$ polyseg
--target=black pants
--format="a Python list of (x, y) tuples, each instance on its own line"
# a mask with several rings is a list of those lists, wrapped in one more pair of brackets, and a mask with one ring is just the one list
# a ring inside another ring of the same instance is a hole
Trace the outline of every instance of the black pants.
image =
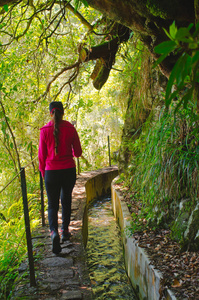
[(48, 201), (48, 215), (50, 230), (58, 230), (58, 220), (59, 200), (61, 194), (62, 214), (62, 229), (67, 231), (70, 221), (71, 211), (72, 193), (76, 180), (76, 168), (69, 168), (71, 169), (53, 170), (45, 170), (45, 184), (47, 193)]

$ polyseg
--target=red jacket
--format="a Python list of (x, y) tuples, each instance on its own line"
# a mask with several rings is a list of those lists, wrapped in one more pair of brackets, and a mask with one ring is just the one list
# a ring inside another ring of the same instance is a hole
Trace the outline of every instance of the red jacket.
[(59, 154), (55, 155), (55, 141), (53, 133), (54, 127), (53, 121), (51, 121), (44, 126), (40, 130), (40, 136), (38, 157), (39, 159), (39, 168), (44, 178), (45, 170), (53, 170), (66, 169), (75, 167), (75, 162), (73, 157), (80, 157), (82, 153), (82, 150), (80, 142), (79, 137), (75, 128), (72, 124), (67, 121), (61, 120), (59, 127), (60, 133), (59, 138), (58, 153)]

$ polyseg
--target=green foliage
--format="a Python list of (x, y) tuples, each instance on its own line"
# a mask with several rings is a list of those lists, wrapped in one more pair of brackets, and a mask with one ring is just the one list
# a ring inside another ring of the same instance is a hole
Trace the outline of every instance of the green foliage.
[[(164, 60), (169, 55), (176, 55), (178, 58), (169, 78), (165, 93), (163, 94), (165, 106), (156, 108), (148, 117), (146, 122), (141, 124), (139, 135), (134, 131), (129, 132), (128, 138), (125, 143), (130, 155), (128, 170), (126, 174), (126, 184), (134, 196), (133, 200), (137, 203), (138, 199), (142, 203), (139, 216), (135, 214), (132, 216), (134, 220), (132, 226), (132, 230), (138, 230), (148, 225), (142, 223), (142, 219), (146, 219), (149, 226), (156, 227), (160, 226), (169, 227), (172, 232), (172, 237), (183, 242), (184, 234), (191, 212), (195, 207), (198, 201), (198, 171), (199, 151), (198, 138), (199, 140), (198, 119), (198, 91), (199, 75), (198, 71), (199, 57), (198, 37), (199, 29), (199, 23), (195, 28), (192, 24), (186, 28), (177, 28), (175, 22), (169, 27), (169, 32), (165, 31), (170, 39), (157, 46), (155, 49), (160, 56), (155, 65), (156, 66)], [(133, 122), (139, 121), (137, 117)], [(136, 102), (134, 98), (132, 102)]]
[(178, 215), (179, 209), (179, 203), (184, 199), (189, 199), (188, 204), (185, 211), (190, 213), (193, 208), (197, 200), (198, 190), (198, 173), (199, 147), (198, 143), (199, 135), (198, 125), (192, 117), (192, 107), (190, 103), (186, 109), (179, 108), (177, 116), (173, 114), (176, 108), (173, 104), (170, 111), (163, 109), (160, 112), (158, 120), (150, 121), (142, 128), (142, 133), (138, 139), (130, 144), (131, 153), (131, 164), (128, 171), (128, 178), (130, 189), (135, 192), (136, 191), (137, 195), (142, 201), (142, 215), (148, 218), (149, 223), (160, 224), (172, 223)]
[(168, 33), (165, 29), (167, 36), (172, 40), (164, 42), (157, 46), (155, 48), (156, 53), (161, 54), (160, 58), (156, 61), (155, 66), (162, 62), (166, 57), (172, 53), (179, 56), (179, 57), (170, 75), (167, 86), (165, 98), (166, 106), (170, 106), (171, 102), (178, 98), (178, 104), (176, 107), (176, 112), (181, 105), (183, 105), (185, 109), (190, 101), (194, 102), (196, 107), (198, 100), (198, 90), (196, 89), (196, 85), (199, 81), (199, 73), (198, 69), (199, 63), (199, 41), (198, 37), (199, 33), (199, 22), (193, 31), (193, 24), (191, 24), (187, 27), (181, 28), (178, 29), (174, 21), (169, 29)]
[(74, 3), (75, 10), (77, 10), (81, 7), (82, 3), (85, 7), (88, 7), (88, 4), (86, 0), (75, 0)]
[[(9, 295), (11, 292), (14, 281), (18, 274), (17, 270), (22, 260), (26, 259), (27, 253), (27, 249), (24, 218), (23, 205), (23, 201), (21, 195), (21, 190), (20, 183), (17, 177), (0, 195), (0, 209), (1, 213), (0, 224), (0, 237), (1, 241), (0, 246), (0, 299), (9, 299)], [(40, 214), (41, 206), (40, 201), (39, 178), (38, 174), (32, 174), (31, 170), (26, 169), (26, 176), (28, 196), (28, 202), (30, 222), (30, 227), (32, 231), (37, 227), (40, 222)]]
[[(46, 90), (46, 85), (58, 71), (67, 65), (73, 64), (78, 58), (77, 46), (82, 38), (89, 46), (97, 44), (100, 37), (87, 36), (87, 28), (79, 22), (76, 16), (70, 12), (66, 14), (64, 19), (57, 28), (53, 36), (52, 31), (55, 25), (47, 26), (59, 10), (60, 6), (55, 3), (51, 14), (42, 11), (38, 13), (38, 18), (33, 20), (24, 34), (24, 29), (33, 13), (32, 7), (13, 8), (11, 15), (14, 33), (11, 34), (12, 28), (6, 26), (6, 22), (0, 24), (0, 40), (3, 45), (6, 40), (9, 45), (1, 48), (0, 71), (0, 77), (1, 99), (5, 109), (6, 116), (15, 137), (20, 160), (22, 166), (37, 156), (39, 128), (49, 121), (48, 106), (54, 95), (57, 94), (57, 99), (63, 102), (66, 113), (65, 118), (71, 121), (78, 120), (77, 129), (80, 135), (86, 160), (80, 160), (82, 170), (102, 167), (108, 165), (107, 134), (110, 135), (112, 151), (118, 150), (123, 122), (124, 108), (121, 113), (117, 107), (119, 101), (116, 94), (111, 105), (112, 95), (120, 88), (114, 89), (116, 83), (107, 86), (101, 96), (104, 100), (100, 103), (98, 93), (90, 92), (93, 88), (89, 82), (90, 76), (94, 63), (90, 62), (79, 71), (78, 81), (74, 80), (70, 85), (65, 85), (66, 79), (72, 75), (74, 70), (66, 72), (56, 81), (51, 85), (51, 89), (45, 99), (35, 100)], [(0, 111), (0, 164), (3, 171), (2, 178), (2, 187), (12, 175), (12, 171), (18, 172), (16, 153), (11, 135), (5, 122), (5, 118)], [(74, 1), (70, 3), (75, 5), (83, 17), (91, 24), (101, 15), (87, 6), (87, 1)], [(108, 102), (105, 106), (106, 94), (110, 94)], [(12, 41), (13, 34), (20, 37)], [(34, 172), (38, 166), (38, 163), (34, 163)], [(106, 128), (107, 132), (103, 128), (105, 122), (107, 122)], [(99, 24), (99, 30), (103, 30), (103, 26)], [(95, 122), (95, 113), (98, 121)], [(113, 129), (112, 135), (110, 125)], [(102, 106), (97, 109), (97, 105)], [(110, 116), (113, 111), (114, 116)], [(81, 2), (85, 5), (80, 6)]]
[(8, 12), (8, 5), (5, 5), (3, 6), (5, 11)]

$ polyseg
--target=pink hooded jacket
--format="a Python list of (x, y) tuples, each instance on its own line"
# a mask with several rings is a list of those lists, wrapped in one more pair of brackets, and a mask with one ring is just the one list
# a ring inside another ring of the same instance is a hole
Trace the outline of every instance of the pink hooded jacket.
[(51, 121), (44, 126), (40, 130), (40, 136), (38, 157), (39, 159), (39, 170), (44, 178), (45, 170), (53, 170), (66, 169), (75, 167), (75, 162), (73, 157), (80, 157), (82, 153), (82, 150), (80, 142), (79, 137), (75, 128), (72, 124), (67, 121), (61, 120), (59, 127), (60, 133), (59, 138), (58, 153), (59, 154), (55, 155), (55, 142), (53, 133), (54, 129), (53, 121)]

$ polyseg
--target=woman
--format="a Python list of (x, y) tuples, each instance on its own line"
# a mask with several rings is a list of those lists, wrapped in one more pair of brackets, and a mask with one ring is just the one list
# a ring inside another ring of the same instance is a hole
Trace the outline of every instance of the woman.
[(70, 222), (71, 210), (72, 191), (76, 181), (76, 166), (73, 157), (81, 157), (82, 151), (80, 141), (75, 127), (67, 121), (63, 121), (64, 110), (61, 102), (51, 102), (49, 107), (52, 120), (40, 129), (39, 154), (38, 152), (39, 160), (39, 169), (42, 175), (45, 179), (45, 183), (48, 200), (48, 215), (52, 244), (52, 251), (57, 254), (61, 252), (60, 239), (58, 232), (58, 221), (59, 199), (61, 194), (62, 214), (62, 220), (61, 235), (62, 241), (67, 240), (71, 235), (68, 228)]

